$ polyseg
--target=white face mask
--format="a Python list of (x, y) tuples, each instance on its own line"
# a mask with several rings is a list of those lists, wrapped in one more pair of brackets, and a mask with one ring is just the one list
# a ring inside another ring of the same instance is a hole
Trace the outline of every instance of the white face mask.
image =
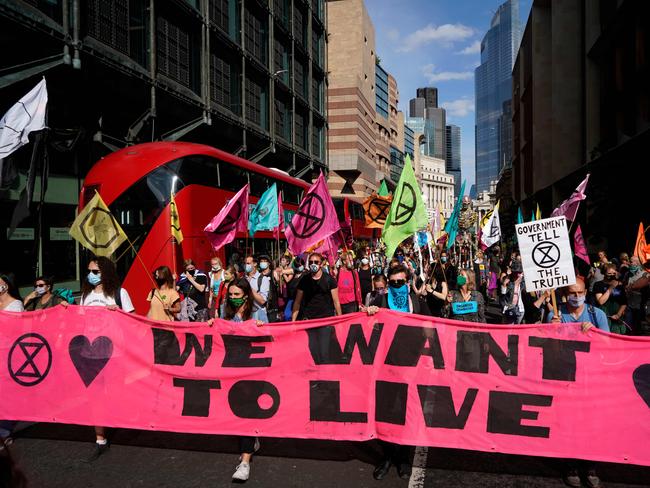
[(221, 270), (221, 266), (217, 264), (212, 266), (212, 271), (213, 271), (217, 272)]
[(8, 286), (6, 285), (0, 285), (0, 294), (3, 294), (7, 292), (8, 290)]
[(362, 262), (363, 265), (367, 265), (369, 262), (370, 261), (366, 258), (362, 258), (361, 262)]
[(46, 287), (44, 286), (37, 286), (39, 287), (35, 287), (35, 291), (38, 296), (41, 296), (45, 294), (46, 292)]

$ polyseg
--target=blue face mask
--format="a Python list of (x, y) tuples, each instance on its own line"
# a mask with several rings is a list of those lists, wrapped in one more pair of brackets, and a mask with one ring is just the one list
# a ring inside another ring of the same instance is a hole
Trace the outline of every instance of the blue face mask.
[(567, 301), (570, 306), (574, 308), (578, 308), (584, 304), (585, 302), (585, 296), (569, 296), (568, 298), (567, 296)]
[(98, 285), (101, 281), (101, 273), (95, 274), (91, 272), (90, 271), (87, 277), (87, 281), (94, 287)]
[(269, 265), (269, 263), (267, 262), (261, 262), (259, 266), (261, 270), (265, 270), (268, 269)]
[(409, 295), (408, 285), (405, 284), (399, 287), (388, 286), (388, 305), (390, 309), (405, 312), (409, 312), (408, 293)]
[(246, 263), (245, 268), (246, 273), (249, 273), (253, 271), (253, 266), (251, 264), (247, 264)]

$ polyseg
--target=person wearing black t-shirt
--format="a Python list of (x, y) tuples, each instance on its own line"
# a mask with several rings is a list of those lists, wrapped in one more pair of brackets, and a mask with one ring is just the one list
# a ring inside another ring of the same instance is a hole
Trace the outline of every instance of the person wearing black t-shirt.
[(204, 322), (209, 319), (206, 296), (205, 292), (209, 282), (208, 275), (197, 269), (192, 259), (185, 259), (184, 266), (185, 271), (181, 276), (177, 283), (178, 290), (187, 298), (189, 298), (195, 302), (194, 315), (190, 317), (190, 321)]
[(362, 300), (366, 300), (365, 299), (368, 293), (372, 292), (372, 271), (369, 260), (367, 256), (362, 256), (360, 266), (358, 270), (359, 281), (360, 283)]

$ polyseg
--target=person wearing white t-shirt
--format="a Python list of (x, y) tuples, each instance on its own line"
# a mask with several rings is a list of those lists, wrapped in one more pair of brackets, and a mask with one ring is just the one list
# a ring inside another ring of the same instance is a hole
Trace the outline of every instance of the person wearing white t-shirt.
[[(135, 311), (133, 304), (127, 291), (120, 286), (120, 281), (114, 263), (106, 257), (96, 257), (88, 263), (88, 274), (82, 286), (82, 293), (79, 305), (86, 306), (103, 306), (110, 310), (115, 310), (119, 308), (126, 312), (131, 313)], [(93, 462), (108, 450), (109, 444), (105, 434), (105, 427), (95, 426), (96, 444), (93, 452), (86, 462)]]

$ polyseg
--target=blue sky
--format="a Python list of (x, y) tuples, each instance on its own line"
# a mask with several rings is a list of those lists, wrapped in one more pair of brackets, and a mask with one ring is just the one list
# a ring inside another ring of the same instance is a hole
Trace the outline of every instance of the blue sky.
[[(396, 78), (400, 94), (400, 108), (408, 117), (408, 100), (415, 97), (416, 88), (424, 86), (437, 86), (439, 95), (439, 105), (447, 109), (447, 122), (461, 126), (461, 153), (463, 178), (468, 180), (467, 190), (474, 182), (474, 126), (475, 122), (474, 101), (474, 68), (480, 64), (480, 41), (488, 29), (494, 12), (504, 0), (364, 0), (375, 28), (376, 50), (383, 67)], [(520, 0), (520, 11), (523, 30), (533, 0)]]

